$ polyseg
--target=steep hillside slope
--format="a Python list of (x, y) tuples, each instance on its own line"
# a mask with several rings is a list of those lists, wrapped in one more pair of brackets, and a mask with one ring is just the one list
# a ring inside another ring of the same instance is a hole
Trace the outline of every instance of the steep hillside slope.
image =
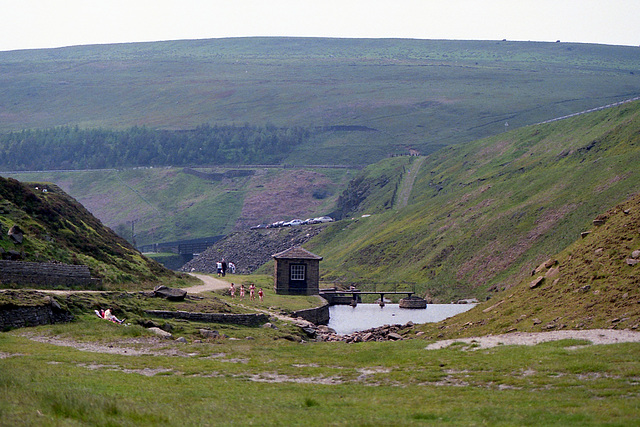
[[(324, 215), (334, 209), (336, 199), (349, 180), (355, 175), (355, 170), (320, 168), (282, 168), (243, 168), (242, 172), (249, 174), (236, 176), (230, 173), (238, 170), (226, 168), (200, 168), (189, 170), (181, 168), (155, 168), (91, 171), (80, 171), (4, 174), (23, 181), (52, 181), (88, 209), (106, 225), (131, 241), (131, 222), (135, 221), (136, 244), (141, 245), (229, 234), (262, 223)], [(211, 177), (218, 174), (217, 180)]]
[[(93, 277), (102, 278), (105, 285), (121, 285), (129, 283), (156, 283), (169, 279), (175, 279), (175, 274), (156, 263), (142, 256), (123, 239), (107, 228), (81, 205), (53, 184), (25, 184), (11, 178), (7, 179), (0, 177), (0, 248), (26, 261), (46, 262), (55, 261), (71, 264), (84, 264), (89, 266)], [(16, 225), (24, 234), (21, 242), (8, 238), (7, 231)]]
[[(375, 284), (404, 282), (440, 301), (472, 295), (484, 297), (490, 287), (507, 288), (519, 282), (544, 260), (571, 244), (596, 215), (638, 191), (640, 180), (636, 165), (640, 164), (640, 102), (549, 124), (528, 127), (462, 146), (447, 148), (427, 157), (420, 169), (407, 207), (395, 211), (392, 201), (399, 180), (376, 179), (375, 175), (383, 177), (392, 169), (408, 168), (406, 159), (389, 159), (377, 166), (378, 173), (370, 166), (342, 197), (345, 219), (333, 225), (309, 244), (309, 249), (325, 258), (320, 268), (326, 280), (358, 283), (364, 287)], [(358, 196), (362, 191), (372, 193), (362, 200)], [(386, 200), (386, 203), (367, 203), (367, 200)], [(382, 185), (361, 185), (368, 182)]]
[(470, 336), (516, 331), (539, 331), (563, 329), (624, 328), (637, 329), (640, 325), (640, 193), (595, 218), (589, 234), (575, 242), (559, 254), (550, 257), (546, 264), (541, 264), (531, 276), (510, 289), (498, 293), (488, 301), (461, 315), (443, 322), (442, 327), (438, 332), (448, 337), (465, 335)]

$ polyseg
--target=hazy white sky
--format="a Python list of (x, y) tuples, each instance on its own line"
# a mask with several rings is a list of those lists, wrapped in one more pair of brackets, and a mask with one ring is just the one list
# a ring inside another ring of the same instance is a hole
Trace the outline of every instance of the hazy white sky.
[(0, 50), (54, 47), (85, 44), (254, 36), (365, 37), (393, 38), (563, 41), (640, 46), (640, 0), (0, 0)]

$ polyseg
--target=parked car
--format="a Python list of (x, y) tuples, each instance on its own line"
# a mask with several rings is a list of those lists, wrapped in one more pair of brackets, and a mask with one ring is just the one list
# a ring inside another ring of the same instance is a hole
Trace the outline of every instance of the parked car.
[(322, 223), (333, 222), (334, 220), (334, 219), (328, 216), (321, 216), (323, 217), (314, 218), (314, 221), (316, 221), (316, 223)]
[(302, 225), (303, 221), (300, 219), (294, 219), (285, 223), (285, 226), (297, 226)]

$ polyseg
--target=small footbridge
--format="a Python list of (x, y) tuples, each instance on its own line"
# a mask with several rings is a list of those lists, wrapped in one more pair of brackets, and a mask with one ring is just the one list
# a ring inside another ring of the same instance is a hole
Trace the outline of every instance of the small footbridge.
[(426, 308), (426, 301), (423, 299), (418, 297), (414, 297), (415, 291), (362, 291), (357, 289), (343, 290), (339, 290), (335, 288), (330, 289), (321, 289), (319, 295), (328, 301), (329, 305), (349, 305), (356, 306), (357, 304), (362, 302), (361, 297), (363, 295), (380, 295), (379, 302), (380, 306), (384, 306), (384, 299), (385, 295), (406, 295), (406, 298), (401, 299), (401, 306), (403, 305), (403, 301), (409, 301), (414, 303), (409, 305), (416, 305), (417, 302), (419, 306), (413, 307), (406, 306), (406, 308)]

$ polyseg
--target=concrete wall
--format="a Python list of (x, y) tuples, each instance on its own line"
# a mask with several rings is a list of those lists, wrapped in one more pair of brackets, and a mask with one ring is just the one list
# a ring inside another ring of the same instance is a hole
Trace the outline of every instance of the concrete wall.
[(71, 286), (82, 287), (96, 287), (100, 285), (100, 279), (92, 279), (89, 269), (86, 265), (73, 265), (57, 263), (43, 263), (16, 261), (0, 260), (0, 284), (6, 284), (29, 285), (41, 287)]
[(246, 326), (258, 326), (268, 322), (269, 318), (266, 314), (234, 314), (208, 313), (177, 311), (148, 310), (144, 312), (153, 316), (167, 319), (172, 318), (189, 320), (194, 322), (213, 323), (236, 324)]

